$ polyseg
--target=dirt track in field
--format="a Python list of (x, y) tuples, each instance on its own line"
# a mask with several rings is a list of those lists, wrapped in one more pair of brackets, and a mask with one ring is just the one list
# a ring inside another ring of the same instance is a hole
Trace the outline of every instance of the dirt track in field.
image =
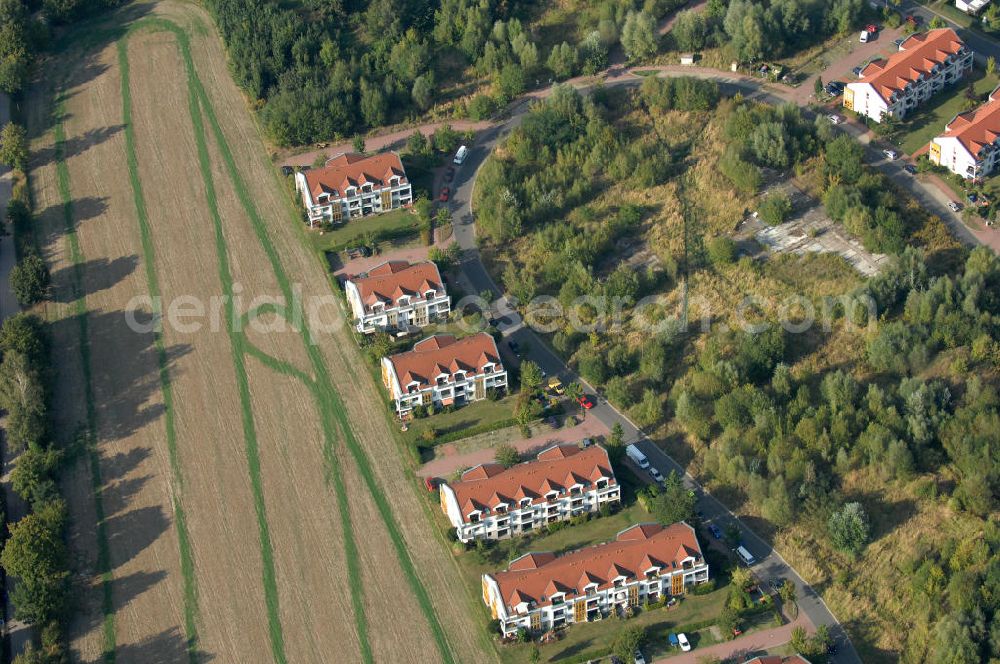
[[(81, 610), (70, 635), (79, 661), (97, 661), (112, 637), (119, 662), (182, 661), (190, 630), (205, 661), (361, 661), (369, 650), (375, 661), (496, 661), (496, 656), (482, 640), (482, 625), (444, 542), (432, 529), (384, 414), (383, 396), (365, 369), (354, 342), (344, 328), (320, 334), (316, 321), (307, 321), (318, 344), (310, 350), (282, 317), (268, 310), (243, 331), (232, 333), (204, 321), (198, 330), (165, 325), (161, 336), (129, 330), (122, 312), (133, 298), (158, 287), (165, 311), (178, 298), (191, 296), (209, 306), (230, 288), (242, 297), (237, 316), (294, 286), (305, 299), (333, 300), (327, 275), (304, 241), (242, 96), (228, 76), (223, 52), (204, 12), (193, 6), (167, 2), (127, 10), (169, 18), (187, 31), (196, 71), (211, 107), (191, 116), (189, 83), (176, 33), (144, 28), (126, 37), (132, 144), (122, 129), (122, 74), (115, 43), (103, 45), (85, 59), (76, 54), (64, 104), (65, 163), (81, 260), (74, 271), (48, 122), (41, 111), (33, 117), (35, 162), (32, 183), (40, 215), (40, 245), (53, 270), (56, 302), (47, 305), (60, 377), (55, 396), (60, 437), (67, 441), (87, 419), (84, 385), (93, 393), (96, 467), (86, 455), (66, 474)], [(105, 515), (103, 534), (93, 528), (97, 506), (92, 469), (100, 471), (100, 499)], [(83, 327), (74, 315), (73, 294), (78, 281), (88, 311)], [(145, 247), (137, 213), (136, 190), (143, 200), (149, 230)], [(106, 543), (111, 579), (105, 584), (100, 577), (101, 543)], [(333, 412), (348, 410), (351, 436), (338, 430)], [(140, 184), (130, 181), (126, 154), (132, 146)], [(221, 145), (208, 119), (213, 108), (224, 137)], [(102, 591), (110, 587), (111, 612), (103, 616)], [(199, 134), (210, 166), (199, 168)], [(252, 204), (239, 198), (239, 183), (251, 193)], [(263, 227), (252, 224), (247, 205), (258, 213)], [(142, 305), (138, 318), (147, 321), (151, 307)], [(89, 356), (78, 340), (85, 329)], [(337, 496), (346, 488), (346, 508)]]

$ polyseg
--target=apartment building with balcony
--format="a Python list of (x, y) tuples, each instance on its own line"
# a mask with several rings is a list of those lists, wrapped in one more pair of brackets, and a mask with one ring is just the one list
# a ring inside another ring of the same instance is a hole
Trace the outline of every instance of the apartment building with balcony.
[(535, 633), (567, 625), (598, 620), (630, 607), (665, 597), (684, 594), (689, 587), (709, 581), (709, 570), (693, 528), (683, 521), (667, 526), (651, 523), (634, 525), (618, 533), (614, 541), (577, 550), (561, 556), (548, 552), (526, 554), (512, 561), (505, 571), (482, 575), (482, 596), (505, 636), (514, 635), (520, 627)]
[(928, 157), (931, 162), (943, 166), (966, 179), (975, 179), (987, 176), (995, 170), (1000, 150), (1000, 96), (997, 87), (991, 94), (987, 103), (971, 111), (958, 114), (946, 125), (944, 133), (934, 138), (929, 144)]
[(450, 310), (450, 300), (437, 266), (432, 262), (410, 263), (406, 261), (388, 261), (371, 269), (364, 275), (349, 279), (344, 284), (345, 292), (358, 332), (369, 334), (379, 331), (411, 331), (436, 322), (446, 321)]
[(436, 408), (452, 405), (461, 405), (486, 398), (490, 389), (505, 390), (507, 386), (507, 374), (493, 338), (488, 333), (479, 333), (461, 339), (448, 335), (436, 335), (420, 341), (409, 351), (382, 358), (382, 379), (394, 402), (396, 411), (401, 418), (408, 418), (416, 406), (432, 406)]
[(409, 206), (412, 202), (412, 191), (399, 156), (394, 152), (387, 152), (369, 156), (353, 153), (342, 154), (327, 161), (322, 168), (300, 171), (295, 174), (295, 186), (301, 197), (311, 228), (324, 223), (341, 224), (349, 220), (378, 214), (390, 210)]
[(482, 464), (465, 472), (460, 481), (441, 484), (439, 488), (441, 508), (456, 529), (457, 538), (463, 542), (502, 539), (534, 532), (553, 522), (566, 520), (585, 513), (597, 513), (603, 506), (621, 502), (620, 489), (605, 449), (597, 445), (582, 449), (573, 443), (554, 446), (541, 451), (534, 460), (507, 468), (495, 463)]
[(973, 53), (950, 27), (913, 34), (900, 44), (899, 51), (888, 58), (872, 61), (862, 70), (860, 80), (848, 84), (844, 92), (843, 105), (847, 108), (881, 123), (884, 117), (903, 119), (909, 112), (945, 87), (958, 81), (973, 68)]

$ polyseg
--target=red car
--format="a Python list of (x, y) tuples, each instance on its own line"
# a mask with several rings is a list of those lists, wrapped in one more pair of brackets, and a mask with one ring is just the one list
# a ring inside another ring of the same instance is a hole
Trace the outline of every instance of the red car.
[(865, 31), (866, 31), (873, 35), (877, 33), (878, 31), (878, 26), (874, 24), (869, 24), (865, 27)]
[(424, 485), (427, 490), (432, 492), (437, 490), (441, 482), (440, 478), (434, 477), (425, 477), (424, 480)]
[(439, 201), (444, 202), (448, 202), (450, 193), (450, 188), (446, 186), (441, 191), (439, 197)]
[(583, 395), (578, 397), (577, 401), (584, 409), (588, 410), (592, 408), (594, 404), (587, 395)]
[(905, 21), (915, 27), (919, 25), (922, 19), (919, 15), (915, 15), (911, 14), (906, 16)]

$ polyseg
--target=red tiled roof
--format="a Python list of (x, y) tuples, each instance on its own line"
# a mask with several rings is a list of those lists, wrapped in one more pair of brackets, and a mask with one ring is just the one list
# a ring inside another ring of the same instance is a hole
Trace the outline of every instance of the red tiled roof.
[(550, 602), (550, 595), (545, 591), (552, 583), (571, 588), (566, 595), (567, 599), (584, 594), (587, 584), (596, 583), (599, 589), (611, 588), (615, 576), (624, 573), (629, 581), (642, 576), (651, 567), (647, 564), (650, 560), (662, 562), (661, 572), (680, 568), (683, 560), (693, 551), (701, 559), (701, 551), (693, 529), (682, 521), (666, 527), (656, 524), (640, 524), (621, 532), (614, 541), (578, 550), (560, 557), (536, 558), (548, 554), (527, 554), (536, 557), (531, 566), (522, 565), (523, 557), (513, 561), (507, 570), (493, 574), (505, 603), (512, 608), (518, 603), (518, 598), (529, 598), (539, 606)]
[(431, 386), (440, 373), (452, 374), (460, 370), (472, 373), (481, 373), (485, 364), (490, 363), (495, 365), (494, 374), (502, 371), (502, 365), (495, 342), (489, 334), (483, 332), (458, 340), (453, 335), (436, 335), (423, 340), (414, 345), (413, 350), (393, 355), (388, 358), (394, 368), (401, 387), (404, 391), (410, 382), (416, 381), (421, 388)]
[(433, 262), (410, 263), (405, 261), (388, 261), (370, 270), (367, 277), (349, 280), (358, 288), (360, 298), (367, 309), (378, 302), (389, 304), (395, 303), (400, 296), (422, 297), (426, 291), (431, 290), (440, 293), (443, 289), (442, 282), (438, 268)]
[(946, 130), (942, 137), (954, 137), (975, 157), (984, 146), (992, 144), (1000, 135), (1000, 99), (991, 94), (989, 101), (976, 109), (971, 111), (959, 114), (946, 126)]
[(486, 464), (473, 468), (462, 475), (461, 481), (449, 483), (462, 510), (463, 521), (469, 512), (487, 507), (491, 509), (503, 501), (511, 509), (524, 498), (531, 498), (532, 504), (545, 502), (544, 496), (548, 491), (568, 489), (575, 484), (586, 486), (600, 477), (607, 477), (614, 483), (614, 476), (606, 450), (597, 445), (582, 450), (576, 445), (559, 445), (541, 452), (535, 461), (519, 464), (507, 469), (497, 464)]
[(311, 194), (314, 198), (325, 192), (336, 198), (344, 196), (348, 187), (353, 186), (360, 189), (363, 184), (372, 184), (373, 188), (379, 188), (387, 185), (391, 177), (396, 176), (400, 177), (400, 183), (404, 183), (407, 179), (399, 156), (392, 151), (369, 156), (353, 153), (345, 153), (327, 161), (324, 167), (303, 172)]
[(875, 60), (863, 69), (860, 82), (871, 84), (879, 95), (888, 103), (893, 92), (901, 92), (908, 83), (917, 81), (921, 74), (929, 75), (936, 64), (944, 63), (948, 56), (959, 52), (964, 44), (952, 28), (942, 28), (914, 34), (901, 44), (900, 51), (892, 55), (886, 60)]

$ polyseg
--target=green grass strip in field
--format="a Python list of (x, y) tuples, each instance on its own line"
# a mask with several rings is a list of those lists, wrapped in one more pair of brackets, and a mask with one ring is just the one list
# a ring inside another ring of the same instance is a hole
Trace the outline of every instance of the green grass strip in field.
[[(198, 590), (192, 549), (184, 511), (180, 498), (183, 480), (177, 446), (172, 386), (168, 366), (168, 359), (161, 329), (157, 326), (153, 336), (158, 363), (160, 385), (164, 404), (164, 417), (169, 461), (176, 489), (172, 494), (175, 527), (177, 532), (184, 592), (184, 611), (186, 646), (189, 661), (194, 664), (198, 663), (197, 644)], [(161, 319), (160, 290), (156, 269), (154, 249), (146, 202), (138, 169), (138, 161), (134, 127), (132, 123), (132, 101), (130, 87), (130, 70), (127, 51), (127, 38), (117, 42), (118, 58), (121, 80), (122, 114), (128, 170), (139, 229), (148, 290), (153, 302), (153, 314), (157, 319)]]
[[(377, 507), (392, 541), (403, 572), (429, 624), (443, 661), (450, 664), (455, 662), (443, 628), (433, 608), (430, 598), (417, 573), (407, 550), (405, 542), (393, 516), (391, 508), (374, 475), (369, 460), (354, 436), (349, 424), (346, 410), (333, 387), (326, 365), (318, 348), (311, 338), (307, 321), (303, 317), (301, 328), (302, 340), (316, 376), (317, 394), (320, 400), (319, 409), (325, 429), (330, 430), (329, 415), (333, 414), (339, 424), (346, 444)], [(291, 285), (260, 215), (237, 168), (236, 162), (206, 93), (200, 82), (195, 78), (199, 96), (238, 197), (272, 266), (276, 278), (287, 302), (294, 301)], [(332, 440), (333, 436), (328, 434), (327, 440)]]
[(63, 210), (63, 216), (71, 263), (73, 267), (71, 280), (73, 295), (73, 313), (79, 324), (80, 344), (86, 416), (86, 447), (90, 469), (96, 521), (96, 536), (98, 548), (97, 568), (102, 581), (103, 645), (103, 657), (106, 662), (114, 662), (116, 651), (116, 630), (112, 587), (113, 577), (103, 502), (103, 484), (100, 465), (100, 457), (96, 447), (97, 417), (92, 382), (91, 355), (87, 307), (83, 286), (84, 259), (76, 232), (69, 172), (66, 164), (64, 151), (65, 135), (63, 120), (64, 109), (61, 97), (56, 103), (54, 135), (55, 144), (54, 148), (58, 188)]
[(185, 57), (189, 86), (189, 110), (194, 128), (200, 169), (204, 183), (209, 211), (213, 223), (220, 281), (222, 285), (225, 302), (226, 328), (230, 341), (239, 397), (247, 460), (259, 534), (262, 563), (262, 576), (272, 655), (277, 664), (286, 664), (287, 660), (281, 623), (275, 566), (262, 482), (259, 447), (253, 415), (246, 367), (244, 338), (236, 329), (238, 318), (234, 303), (232, 276), (211, 168), (207, 139), (197, 94), (192, 84), (195, 75), (185, 36), (181, 32), (178, 36), (180, 49)]

